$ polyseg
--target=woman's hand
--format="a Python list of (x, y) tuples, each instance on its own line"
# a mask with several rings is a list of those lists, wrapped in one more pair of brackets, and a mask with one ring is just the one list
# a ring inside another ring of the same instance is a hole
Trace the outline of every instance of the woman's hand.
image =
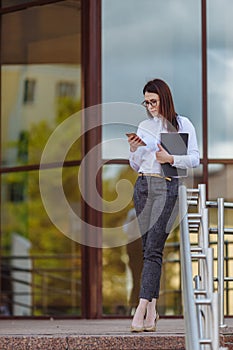
[(155, 152), (157, 161), (161, 164), (168, 163), (173, 164), (174, 162), (174, 157), (167, 152), (161, 145), (162, 144), (158, 144), (159, 151)]
[(130, 146), (130, 150), (131, 152), (135, 152), (140, 145), (141, 147), (141, 142), (142, 142), (141, 138), (138, 136), (132, 136), (134, 135), (128, 137), (128, 142)]

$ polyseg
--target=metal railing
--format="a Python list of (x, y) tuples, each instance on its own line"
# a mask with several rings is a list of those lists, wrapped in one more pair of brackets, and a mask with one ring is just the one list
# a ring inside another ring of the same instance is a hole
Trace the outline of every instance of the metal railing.
[(225, 270), (224, 263), (225, 259), (224, 248), (224, 237), (225, 233), (228, 234), (233, 234), (233, 228), (225, 228), (224, 211), (225, 208), (229, 208), (233, 209), (233, 203), (224, 203), (224, 198), (218, 198), (216, 202), (207, 202), (208, 207), (217, 207), (218, 211), (218, 223), (217, 228), (210, 228), (209, 231), (211, 233), (217, 234), (218, 240), (218, 264), (217, 277), (214, 279), (218, 281), (219, 303), (219, 326), (222, 328), (226, 327), (224, 320), (224, 287), (225, 281), (233, 281), (233, 277), (225, 276)]
[[(46, 315), (66, 314), (68, 310), (72, 310), (76, 315), (78, 307), (80, 310), (80, 305), (78, 305), (80, 299), (81, 281), (76, 278), (77, 268), (71, 263), (75, 260), (81, 266), (80, 255), (64, 254), (58, 256), (45, 255), (43, 256), (2, 256), (2, 267), (1, 277), (4, 282), (4, 287), (1, 291), (2, 302), (0, 312), (2, 315), (11, 316), (15, 316), (19, 315), (23, 316)], [(32, 262), (30, 267), (21, 266), (20, 261), (30, 261)], [(61, 301), (63, 301), (65, 310), (62, 310), (62, 305)], [(68, 296), (69, 304), (65, 303)], [(42, 264), (38, 264), (38, 261), (42, 261)], [(12, 263), (14, 260), (18, 265)], [(56, 300), (60, 300), (57, 305)], [(17, 311), (13, 311), (17, 308)]]
[[(213, 264), (213, 250), (210, 246), (209, 237), (209, 232), (208, 209), (206, 206), (205, 185), (199, 185), (197, 190), (188, 190), (183, 184), (180, 188), (180, 217), (181, 239), (180, 245), (182, 278), (184, 313), (186, 333), (186, 350), (203, 350), (210, 349), (212, 350), (227, 349), (219, 347), (219, 312), (221, 311), (218, 306), (218, 293), (214, 291)], [(196, 201), (197, 203), (197, 213), (188, 213), (188, 201), (193, 200), (193, 192), (197, 195)], [(197, 233), (198, 237), (198, 245), (191, 248), (190, 239), (190, 233)], [(193, 276), (192, 260), (198, 260), (198, 276)], [(223, 272), (221, 265), (221, 272), (219, 269), (218, 274)], [(188, 192), (191, 196), (188, 198), (187, 194)], [(218, 276), (218, 281), (221, 279)], [(194, 288), (193, 279), (195, 283)]]
[[(233, 209), (233, 202), (225, 202), (223, 198), (217, 198), (217, 201), (206, 201), (206, 208), (217, 208), (217, 227), (209, 227), (209, 233), (217, 235), (217, 271), (216, 275), (213, 279), (218, 283), (219, 303), (219, 326), (224, 329), (226, 326), (224, 319), (224, 308), (225, 300), (228, 306), (228, 296), (226, 299), (224, 294), (226, 289), (227, 295), (229, 290), (228, 285), (225, 290), (225, 282), (233, 282), (233, 277), (228, 275), (228, 270), (225, 274), (225, 261), (227, 268), (229, 260), (228, 252), (224, 253), (224, 248), (227, 244), (224, 238), (225, 234), (233, 235), (233, 228), (225, 228), (225, 209)], [(197, 200), (190, 200), (188, 204), (197, 205)]]
[[(220, 306), (220, 301), (223, 306), (219, 315), (219, 324), (221, 328), (224, 323), (224, 316), (232, 316), (233, 304), (233, 287), (232, 278), (229, 273), (232, 269), (233, 263), (233, 239), (227, 238), (224, 235), (223, 249), (224, 255), (220, 254), (217, 226), (209, 229), (210, 233), (210, 237), (216, 236), (216, 239), (210, 240), (209, 245), (213, 248), (214, 254), (214, 286), (219, 292), (219, 304)], [(180, 283), (180, 241), (166, 243), (163, 262), (164, 266), (163, 278), (165, 281), (164, 289), (162, 284), (160, 299), (160, 306), (164, 313), (168, 312), (169, 315), (182, 315), (183, 311), (179, 301), (182, 299), (182, 293)], [(177, 266), (175, 270), (177, 275), (177, 281), (175, 282), (173, 287), (167, 288), (166, 281), (166, 273), (171, 271), (175, 265)], [(219, 268), (220, 259), (224, 260), (223, 267), (224, 265), (224, 278), (225, 284), (223, 283), (223, 279), (220, 277), (220, 281), (218, 284)], [(191, 248), (196, 245), (196, 241), (195, 237), (191, 237)], [(166, 300), (169, 300), (169, 304), (175, 305), (173, 309), (166, 304)], [(225, 234), (229, 234), (229, 228), (225, 229)], [(164, 306), (161, 307), (162, 298), (164, 298)], [(167, 252), (172, 252), (171, 257)], [(224, 285), (220, 291), (220, 285)], [(193, 268), (195, 271), (195, 263)], [(172, 298), (174, 302), (170, 302)]]
[[(77, 312), (77, 299), (80, 299), (80, 283), (76, 278), (72, 278), (72, 273), (75, 272), (71, 266), (67, 270), (63, 266), (56, 269), (42, 268), (36, 268), (33, 262), (32, 270), (24, 269), (19, 265), (13, 267), (10, 262), (14, 260), (23, 260), (30, 259), (34, 262), (38, 259), (54, 259), (54, 257), (48, 256), (2, 256), (2, 264), (10, 268), (9, 274), (3, 271), (2, 272), (3, 279), (11, 285), (16, 282), (22, 285), (26, 285), (31, 287), (32, 304), (20, 303), (16, 296), (24, 293), (26, 295), (27, 291), (2, 290), (8, 300), (11, 308), (17, 304), (28, 309), (31, 315), (40, 308), (42, 314), (46, 314), (58, 312), (64, 313), (60, 310), (52, 310), (53, 306), (48, 303), (48, 297), (54, 295), (58, 295), (62, 298), (69, 295), (71, 299), (71, 304), (65, 307), (70, 307)], [(227, 242), (224, 237), (225, 234), (233, 234), (233, 228), (225, 228), (225, 217), (224, 213), (225, 209), (233, 209), (233, 203), (224, 202), (223, 198), (218, 198), (217, 201), (205, 201), (201, 204), (200, 199), (187, 197), (187, 207), (198, 208), (199, 212), (201, 207), (216, 208), (218, 215), (217, 226), (208, 228), (210, 235), (216, 235), (217, 239), (216, 242), (209, 242), (208, 238), (203, 237), (199, 239), (205, 241), (205, 245), (213, 247), (217, 244), (217, 254), (214, 259), (216, 262), (213, 280), (217, 282), (219, 297), (218, 301), (219, 309), (219, 327), (226, 327), (224, 316), (224, 305), (228, 311), (228, 304), (230, 303), (229, 296), (231, 289), (228, 284), (233, 281), (233, 277), (230, 277), (228, 273), (228, 266), (233, 260), (233, 255), (229, 256), (227, 252), (227, 248), (229, 244), (233, 244), (233, 242)], [(193, 214), (186, 219), (193, 232), (198, 232), (200, 225), (199, 219), (193, 216), (197, 214)], [(32, 273), (32, 284), (28, 283), (25, 279), (17, 279), (12, 277), (13, 271)], [(176, 294), (176, 299), (181, 299), (180, 285), (176, 290), (162, 290), (164, 295), (169, 294), (169, 300), (172, 292)], [(81, 259), (80, 256), (67, 254), (55, 257), (59, 260), (63, 259), (67, 260), (75, 258)], [(175, 263), (179, 264), (179, 257), (177, 253), (177, 259), (168, 259), (164, 264)], [(180, 249), (178, 242), (166, 244), (170, 245), (176, 249)], [(61, 288), (61, 284), (69, 286), (68, 288)], [(189, 249), (192, 250), (196, 247), (191, 244)], [(205, 193), (202, 193), (201, 200), (205, 197)], [(204, 263), (199, 261), (199, 268)], [(194, 195), (196, 190), (190, 190)], [(201, 281), (196, 278), (196, 284)], [(48, 283), (48, 280), (53, 280), (53, 283)], [(179, 307), (180, 315), (182, 310)], [(69, 276), (64, 276), (65, 272)], [(199, 194), (197, 190), (195, 195)], [(40, 305), (37, 300), (41, 301)]]
[(180, 214), (181, 222), (180, 226), (181, 230), (181, 240), (180, 244), (181, 256), (182, 282), (183, 293), (184, 313), (186, 336), (186, 346), (187, 350), (200, 350), (200, 346), (196, 339), (199, 339), (198, 325), (198, 321), (196, 315), (194, 295), (193, 291), (192, 270), (192, 266), (190, 250), (191, 248), (189, 234), (187, 204), (187, 194), (186, 187), (182, 186), (181, 185), (179, 194), (180, 198)]

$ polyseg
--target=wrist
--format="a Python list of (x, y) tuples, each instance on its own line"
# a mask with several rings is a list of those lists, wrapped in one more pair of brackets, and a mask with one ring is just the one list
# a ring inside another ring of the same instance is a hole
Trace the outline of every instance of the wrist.
[(130, 146), (130, 150), (131, 152), (135, 152), (137, 149), (137, 147)]
[(174, 158), (171, 154), (169, 157), (169, 162), (172, 166), (174, 163)]

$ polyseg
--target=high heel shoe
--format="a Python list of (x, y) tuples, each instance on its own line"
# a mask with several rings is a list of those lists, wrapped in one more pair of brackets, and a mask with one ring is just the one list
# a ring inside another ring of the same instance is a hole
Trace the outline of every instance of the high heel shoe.
[(131, 324), (130, 331), (133, 332), (137, 332), (135, 333), (143, 332), (144, 331), (144, 327), (140, 327), (132, 326)]
[(153, 325), (151, 326), (144, 327), (144, 331), (147, 332), (154, 332), (156, 331), (157, 323), (159, 319), (159, 315), (160, 314), (156, 313), (156, 317)]

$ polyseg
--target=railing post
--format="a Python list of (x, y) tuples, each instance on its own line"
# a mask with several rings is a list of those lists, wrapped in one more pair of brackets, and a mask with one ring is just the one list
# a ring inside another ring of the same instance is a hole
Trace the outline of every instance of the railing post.
[(187, 202), (187, 193), (186, 186), (182, 185), (179, 190), (179, 194), (181, 229), (180, 249), (181, 251), (181, 266), (182, 276), (183, 296), (184, 312), (185, 324), (185, 331), (186, 350), (200, 350), (200, 345), (198, 341), (199, 337), (198, 327), (197, 320), (195, 303), (192, 284), (192, 265), (190, 251), (189, 230), (188, 225)]
[(198, 185), (199, 195), (198, 208), (198, 212), (202, 212), (200, 211), (204, 208), (206, 208), (206, 185), (204, 184), (200, 184)]
[(218, 282), (219, 304), (219, 327), (223, 328), (227, 326), (224, 322), (224, 198), (218, 198), (217, 200), (218, 214)]
[(212, 316), (212, 320), (215, 320), (215, 322), (212, 322), (210, 331), (211, 339), (212, 337), (213, 350), (219, 350), (219, 331), (218, 326), (219, 322), (218, 303), (218, 293), (214, 292), (212, 296), (212, 311), (211, 309)]

